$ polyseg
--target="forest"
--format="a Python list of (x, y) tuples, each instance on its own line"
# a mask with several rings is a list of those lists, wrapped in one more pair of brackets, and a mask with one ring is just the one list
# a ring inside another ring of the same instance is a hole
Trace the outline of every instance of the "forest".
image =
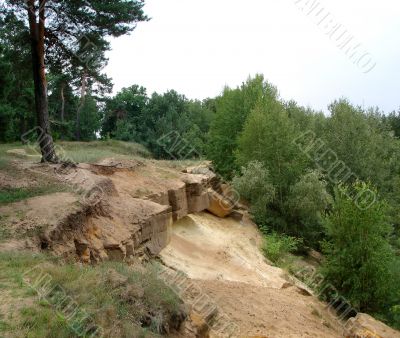
[[(164, 93), (150, 93), (132, 78), (132, 85), (113, 94), (112, 80), (103, 72), (107, 62), (106, 54), (110, 47), (109, 37), (117, 37), (135, 30), (137, 22), (149, 20), (143, 11), (143, 3), (138, 1), (108, 1), (88, 1), (90, 8), (82, 11), (83, 1), (48, 1), (46, 19), (30, 27), (26, 6), (35, 1), (17, 1), (1, 2), (0, 23), (0, 143), (21, 142), (21, 137), (39, 125), (56, 144), (60, 141), (118, 140), (138, 143), (147, 148), (155, 159), (180, 159), (179, 149), (172, 153), (160, 144), (159, 139), (171, 132), (177, 132), (184, 141), (193, 147), (194, 160), (210, 160), (216, 172), (234, 187), (243, 202), (248, 203), (252, 217), (266, 237), (272, 238), (278, 250), (289, 250), (299, 256), (311, 248), (324, 254), (324, 259), (320, 271), (356, 309), (369, 313), (396, 328), (400, 328), (400, 111), (385, 112), (376, 107), (361, 107), (344, 98), (332, 98), (327, 114), (282, 98), (277, 87), (268, 81), (268, 75), (254, 74), (237, 87), (225, 87), (218, 96), (200, 100), (190, 99), (172, 89)], [(32, 47), (32, 34), (37, 34), (44, 47), (43, 53)], [(43, 161), (58, 161), (57, 154), (48, 155), (41, 144)], [(40, 18), (44, 9), (33, 10)], [(329, 300), (332, 295), (325, 292), (322, 297)], [(29, 134), (33, 142), (36, 135)]]

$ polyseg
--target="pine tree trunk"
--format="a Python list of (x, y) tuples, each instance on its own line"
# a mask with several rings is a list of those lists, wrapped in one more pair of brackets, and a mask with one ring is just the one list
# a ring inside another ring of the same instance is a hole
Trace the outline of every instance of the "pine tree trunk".
[(81, 136), (80, 129), (80, 118), (81, 112), (83, 108), (85, 103), (86, 91), (86, 85), (87, 77), (86, 70), (84, 70), (82, 75), (81, 92), (81, 96), (79, 105), (77, 110), (76, 123), (76, 140), (79, 141)]
[(47, 91), (47, 83), (45, 74), (44, 53), (45, 7), (46, 0), (39, 0), (39, 23), (37, 23), (36, 9), (34, 0), (28, 0), (27, 5), (30, 31), (33, 72), (35, 95), (35, 104), (38, 126), (38, 139), (42, 155), (42, 162), (59, 162), (55, 153), (53, 141), (50, 132)]
[(65, 84), (66, 83), (62, 82), (61, 87), (60, 96), (61, 100), (61, 104), (60, 119), (62, 123), (64, 122), (65, 106), (65, 98), (64, 94)]

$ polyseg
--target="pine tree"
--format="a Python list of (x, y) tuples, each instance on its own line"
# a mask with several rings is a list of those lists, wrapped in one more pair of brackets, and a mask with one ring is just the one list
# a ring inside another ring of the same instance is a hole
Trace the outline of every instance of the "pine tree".
[(6, 12), (13, 13), (22, 19), (28, 18), (31, 46), (32, 66), (35, 92), (36, 112), (38, 125), (39, 141), (42, 154), (42, 161), (54, 162), (58, 160), (54, 150), (53, 140), (50, 133), (45, 62), (46, 55), (61, 55), (62, 60), (68, 65), (72, 65), (76, 62), (87, 65), (94, 60), (99, 60), (96, 52), (102, 53), (108, 44), (104, 41), (106, 36), (119, 36), (134, 30), (138, 21), (148, 20), (143, 11), (144, 1), (134, 0), (117, 0), (113, 1), (91, 0), (79, 0), (75, 1), (61, 0), (12, 0), (8, 2), (2, 1), (1, 4)]

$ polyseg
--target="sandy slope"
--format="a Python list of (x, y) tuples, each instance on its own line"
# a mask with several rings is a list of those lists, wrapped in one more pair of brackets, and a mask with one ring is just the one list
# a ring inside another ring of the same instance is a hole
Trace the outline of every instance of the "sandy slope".
[(313, 297), (303, 295), (296, 286), (291, 286), (284, 278), (284, 274), (282, 270), (267, 264), (260, 251), (261, 236), (250, 220), (239, 222), (230, 218), (224, 219), (217, 218), (210, 214), (204, 212), (197, 214), (190, 215), (174, 224), (171, 244), (161, 252), (161, 256), (166, 265), (184, 272), (214, 301), (220, 311), (226, 314), (241, 329), (235, 336), (240, 337), (266, 337), (271, 338), (304, 337), (341, 337), (341, 331), (339, 323), (324, 309), (324, 305)]

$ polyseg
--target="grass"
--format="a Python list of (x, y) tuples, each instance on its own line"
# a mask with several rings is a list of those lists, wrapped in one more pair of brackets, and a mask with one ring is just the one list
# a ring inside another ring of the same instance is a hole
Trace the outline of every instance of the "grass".
[(40, 196), (57, 192), (65, 191), (66, 187), (60, 184), (48, 184), (46, 185), (29, 187), (27, 188), (16, 188), (6, 189), (0, 190), (0, 205), (16, 202), (29, 198), (37, 196)]
[[(77, 163), (82, 162), (92, 163), (108, 157), (120, 158), (145, 157), (149, 157), (150, 153), (142, 146), (138, 144), (113, 140), (106, 141), (80, 142), (56, 142), (56, 150), (61, 160), (69, 160)], [(13, 165), (12, 161), (17, 159), (20, 161), (25, 159), (28, 161), (39, 162), (40, 158), (40, 151), (37, 145), (23, 145), (20, 143), (12, 143), (10, 144), (0, 144), (0, 170), (15, 179), (24, 178), (26, 173), (17, 166)], [(0, 190), (0, 205), (11, 203), (23, 200), (29, 198), (49, 194), (56, 192), (64, 191), (68, 188), (55, 181), (53, 182), (44, 181), (42, 177), (34, 177), (40, 182), (39, 186), (32, 186), (24, 188), (9, 188)], [(16, 153), (8, 153), (8, 151), (14, 149), (22, 150), (29, 155), (39, 155), (38, 157), (25, 157)]]
[[(108, 157), (126, 158), (135, 157), (143, 157), (147, 158), (151, 157), (150, 152), (143, 146), (139, 144), (130, 142), (125, 142), (114, 140), (84, 142), (73, 142), (59, 141), (55, 142), (56, 147), (56, 151), (59, 157), (64, 160), (68, 160), (79, 163), (81, 162), (92, 163)], [(7, 167), (11, 159), (21, 157), (15, 154), (8, 154), (7, 151), (13, 149), (23, 149), (27, 155), (38, 155), (38, 157), (31, 157), (37, 161), (40, 161), (40, 150), (37, 144), (29, 145), (23, 145), (20, 143), (12, 143), (8, 144), (0, 144), (0, 170)]]
[[(43, 337), (76, 337), (79, 322), (95, 324), (103, 329), (104, 337), (155, 337), (163, 331), (163, 326), (170, 319), (177, 315), (181, 308), (180, 301), (177, 297), (157, 276), (157, 267), (153, 265), (130, 267), (123, 263), (109, 262), (93, 266), (80, 266), (62, 263), (59, 259), (42, 255), (21, 253), (0, 253), (0, 282), (8, 287), (0, 289), (0, 299), (4, 298), (2, 292), (11, 292), (18, 308), (14, 311), (6, 309), (5, 313), (0, 315), (0, 335), (16, 336), (36, 338)], [(33, 283), (38, 280), (39, 273), (26, 272), (39, 264), (41, 271), (41, 276), (48, 276), (49, 286), (47, 296), (40, 300), (24, 280), (24, 276)], [(76, 315), (67, 320), (66, 314), (67, 305), (74, 304)], [(85, 313), (90, 320), (84, 318)]]
[[(8, 217), (3, 215), (0, 215), (0, 242), (1, 242), (8, 239), (12, 237), (12, 235), (10, 231), (7, 227), (6, 221)], [(0, 283), (0, 287), (1, 289), (1, 285)]]
[(14, 148), (21, 147), (21, 144), (11, 143), (9, 144), (0, 144), (0, 170), (6, 171), (6, 170), (10, 169), (10, 161), (12, 160), (13, 156), (10, 155), (6, 152), (9, 150)]
[(297, 238), (274, 232), (265, 235), (265, 240), (262, 249), (266, 257), (274, 263), (278, 265), (288, 265), (291, 257), (290, 253), (295, 252), (300, 244), (302, 243), (302, 240)]
[(88, 163), (92, 163), (108, 157), (124, 158), (137, 157), (143, 157), (147, 158), (151, 156), (150, 152), (143, 146), (137, 143), (125, 142), (114, 140), (109, 140), (105, 141), (79, 142), (61, 142), (57, 143), (58, 147), (58, 153), (63, 157), (77, 163), (83, 162)]

